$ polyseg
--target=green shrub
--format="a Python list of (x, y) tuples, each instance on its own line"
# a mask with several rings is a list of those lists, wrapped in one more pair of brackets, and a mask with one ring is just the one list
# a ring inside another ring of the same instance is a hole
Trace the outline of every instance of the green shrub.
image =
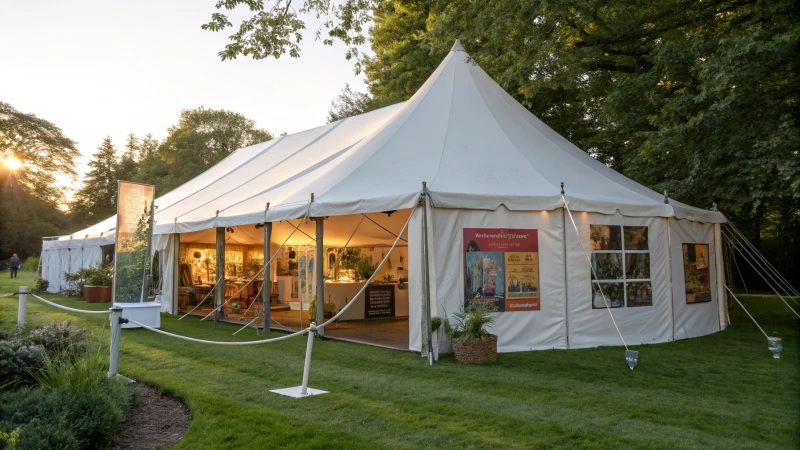
[(75, 361), (86, 354), (87, 344), (86, 331), (73, 326), (68, 322), (55, 322), (47, 326), (34, 329), (18, 328), (13, 332), (0, 334), (0, 386), (10, 383), (17, 385), (27, 385), (35, 382), (34, 374), (46, 368), (46, 360), (70, 362)]
[(459, 311), (454, 314), (456, 325), (451, 325), (450, 320), (446, 318), (443, 322), (446, 334), (452, 339), (458, 339), (465, 342), (471, 339), (478, 339), (483, 340), (489, 335), (487, 328), (496, 321), (491, 315), (488, 305), (477, 303), (471, 303), (467, 308), (462, 307)]
[(35, 256), (31, 256), (26, 258), (22, 265), (22, 270), (33, 272), (37, 272), (39, 267), (40, 262), (40, 258)]
[(49, 281), (43, 278), (39, 275), (37, 275), (34, 280), (33, 291), (34, 292), (36, 292), (41, 293), (46, 292), (49, 287)]
[(29, 341), (13, 338), (0, 341), (0, 387), (7, 384), (18, 385), (22, 385), (31, 384), (35, 381), (30, 372), (35, 371), (43, 367), (46, 353), (41, 346), (33, 345)]
[(66, 386), (50, 389), (41, 387), (20, 389), (15, 391), (0, 392), (0, 422), (5, 424), (5, 428), (21, 428), (19, 448), (40, 449), (50, 448), (89, 449), (111, 448), (115, 441), (118, 427), (128, 411), (133, 400), (133, 387), (123, 380), (101, 376), (102, 380), (93, 390), (74, 393)]
[(100, 264), (98, 266), (80, 269), (75, 272), (64, 272), (64, 279), (66, 284), (61, 293), (68, 296), (81, 296), (83, 285), (97, 286), (112, 286), (112, 277), (113, 267), (110, 265)]

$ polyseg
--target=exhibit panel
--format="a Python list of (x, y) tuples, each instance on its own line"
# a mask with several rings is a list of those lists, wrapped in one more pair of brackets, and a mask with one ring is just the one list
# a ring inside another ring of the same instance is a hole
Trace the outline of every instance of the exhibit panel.
[[(666, 245), (666, 223), (663, 218), (627, 217), (618, 213), (611, 215), (571, 211), (580, 235), (576, 236), (575, 228), (567, 216), (566, 221), (566, 233), (568, 257), (569, 335), (570, 349), (623, 344), (606, 308), (601, 289), (623, 337), (628, 345), (666, 342), (672, 339), (669, 279)], [(594, 279), (592, 271), (581, 243), (589, 255), (599, 282)]]
[(670, 248), (673, 278), (673, 302), (675, 329), (675, 339), (691, 338), (712, 333), (721, 330), (718, 300), (718, 288), (715, 235), (713, 224), (709, 224), (670, 218)]
[[(508, 352), (567, 347), (563, 244), (560, 211), (525, 212), (509, 211), (504, 205), (495, 211), (462, 210), (434, 208), (432, 217), (435, 231), (432, 254), (437, 271), (432, 280), (437, 290), (434, 314), (451, 317), (466, 300), (493, 305), (495, 321), (489, 332), (498, 335), (498, 352)], [(441, 351), (449, 351), (449, 345), (444, 345)]]

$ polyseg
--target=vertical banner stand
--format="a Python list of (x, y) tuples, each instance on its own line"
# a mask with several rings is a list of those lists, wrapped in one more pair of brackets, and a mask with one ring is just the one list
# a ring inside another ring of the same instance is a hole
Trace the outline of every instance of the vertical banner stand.
[(317, 331), (317, 326), (313, 323), (309, 326), (308, 337), (302, 382), (301, 386), (280, 389), (270, 390), (270, 392), (294, 398), (300, 398), (328, 393), (329, 392), (317, 389), (309, 388), (308, 384), (314, 336)]

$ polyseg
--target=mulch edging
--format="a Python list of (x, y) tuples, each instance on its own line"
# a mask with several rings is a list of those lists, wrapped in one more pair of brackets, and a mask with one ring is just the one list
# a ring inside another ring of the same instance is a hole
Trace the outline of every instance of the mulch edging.
[(140, 385), (140, 390), (137, 402), (132, 408), (126, 421), (121, 425), (116, 447), (117, 450), (152, 450), (176, 444), (184, 435), (191, 423), (192, 419), (188, 409), (182, 402), (172, 397), (165, 395), (155, 388), (150, 386)]

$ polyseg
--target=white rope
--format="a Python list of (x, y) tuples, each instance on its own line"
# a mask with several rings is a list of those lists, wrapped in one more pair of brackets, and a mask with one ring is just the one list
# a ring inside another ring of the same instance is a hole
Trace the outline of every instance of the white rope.
[(762, 261), (763, 261), (767, 268), (770, 268), (771, 270), (782, 283), (785, 289), (788, 288), (786, 292), (800, 297), (800, 294), (782, 275), (756, 248), (732, 222), (728, 222), (729, 228), (734, 231), (736, 235), (753, 250), (754, 254)]
[[(775, 293), (786, 305), (797, 317), (800, 317), (800, 314), (793, 308), (791, 306), (778, 291), (755, 266), (745, 255), (741, 248), (734, 246), (740, 253), (748, 263), (759, 275)], [(728, 242), (734, 242), (729, 233), (723, 230), (722, 234), (730, 241)], [(748, 256), (752, 257), (752, 254), (745, 248), (748, 252)], [(759, 266), (763, 271), (763, 265), (762, 267), (759, 262)], [(770, 277), (772, 278), (774, 282), (774, 278)]]
[[(372, 222), (374, 224), (382, 229), (391, 235), (399, 237), (399, 235), (395, 235), (394, 233), (383, 226), (381, 225), (373, 219), (367, 216), (366, 214), (362, 213), (362, 215)], [(405, 242), (407, 242), (407, 240), (402, 238), (399, 238)]]
[(0, 298), (5, 298), (14, 296), (20, 294), (18, 293), (12, 293), (8, 294), (0, 295)]
[(171, 333), (151, 327), (128, 318), (129, 322), (148, 330), (164, 335), (175, 338), (199, 343), (217, 345), (229, 345), (233, 346), (250, 345), (262, 344), (284, 340), (297, 336), (306, 334), (311, 330), (307, 329), (304, 329), (294, 333), (274, 338), (264, 340), (240, 342), (211, 341), (184, 336)]
[(248, 307), (239, 319), (239, 321), (240, 321), (245, 318), (246, 315), (250, 310), (257, 302), (263, 289), (265, 283), (262, 283), (262, 284), (256, 293), (253, 302)]
[(593, 275), (597, 283), (598, 288), (600, 292), (607, 310), (616, 329), (627, 351), (628, 347), (614, 318), (609, 305), (602, 289), (602, 286), (596, 273), (590, 257), (580, 238), (580, 233), (569, 208), (566, 199), (562, 193), (562, 198), (564, 202), (564, 206), (575, 229), (578, 240), (589, 263)]
[(254, 322), (259, 319), (260, 314), (256, 314), (256, 316), (248, 323), (242, 327), (232, 334), (234, 336), (238, 334), (239, 332), (248, 327)]
[(765, 337), (769, 340), (769, 337), (765, 332), (760, 326), (754, 318), (739, 300), (727, 285), (723, 285), (728, 291), (734, 299), (742, 308), (746, 313), (753, 321)]
[(379, 270), (388, 259), (391, 253), (401, 238), (400, 236), (405, 232), (413, 215), (417, 208), (417, 206), (415, 206), (393, 244), (385, 256), (375, 269), (373, 273), (366, 281), (359, 291), (352, 298), (339, 312), (327, 321), (316, 327), (318, 329), (322, 328), (335, 321), (349, 308), (355, 303), (355, 299), (357, 298), (365, 291), (369, 284), (377, 274)]
[(67, 307), (47, 300), (36, 295), (32, 293), (27, 293), (37, 299), (45, 303), (58, 308), (69, 311), (82, 313), (93, 314), (107, 314), (110, 312), (107, 310), (102, 310), (98, 311), (90, 310), (84, 310)]

